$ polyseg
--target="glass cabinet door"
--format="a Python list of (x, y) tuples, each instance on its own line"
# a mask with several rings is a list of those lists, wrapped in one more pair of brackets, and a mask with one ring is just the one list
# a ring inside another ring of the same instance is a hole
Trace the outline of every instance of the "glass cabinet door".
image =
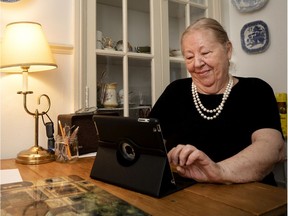
[[(152, 53), (150, 22), (151, 24), (150, 0), (96, 0), (95, 6), (96, 10), (95, 20), (88, 24), (89, 28), (95, 26), (95, 45), (94, 54), (90, 53), (95, 56), (95, 70), (87, 71), (87, 81), (93, 83), (93, 73), (96, 73), (96, 105), (99, 112), (116, 112), (124, 116), (140, 116), (145, 117), (152, 104), (152, 84), (151, 86), (152, 78), (153, 57)], [(113, 90), (110, 89), (113, 85)], [(87, 31), (89, 35), (89, 29)]]
[[(123, 62), (124, 52), (122, 47), (121, 51), (118, 41), (123, 41), (123, 9), (122, 0), (115, 0), (111, 1), (103, 0), (96, 0), (96, 14), (95, 21), (96, 33), (95, 38), (96, 42), (95, 53), (94, 52), (96, 67), (96, 71), (88, 71), (88, 73), (96, 73), (96, 78), (97, 86), (96, 90), (97, 94), (97, 100), (96, 102), (98, 110), (111, 110), (119, 107), (119, 89), (123, 89)], [(109, 88), (113, 85), (113, 89)]]
[(127, 8), (128, 13), (127, 20), (127, 36), (129, 44), (132, 48), (128, 54), (128, 62), (127, 64), (128, 68), (127, 72), (128, 84), (128, 91), (126, 91), (128, 94), (128, 98), (129, 116), (135, 117), (139, 116), (142, 117), (146, 117), (148, 113), (147, 112), (152, 105), (152, 64), (153, 56), (151, 55), (153, 47), (151, 41), (151, 23), (150, 0), (127, 0)]
[(81, 90), (80, 105), (85, 103), (85, 107), (96, 107), (99, 112), (116, 112), (124, 116), (138, 116), (145, 117), (167, 85), (174, 80), (189, 76), (186, 70), (183, 58), (180, 49), (180, 38), (182, 33), (189, 24), (198, 18), (206, 16), (220, 18), (220, 0), (98, 0), (78, 0), (81, 11), (79, 33), (78, 38), (81, 44), (78, 54), (80, 61), (79, 70), (82, 70), (79, 78), (78, 85)]
[(149, 110), (152, 105), (151, 96), (151, 79), (152, 81), (151, 72), (151, 60), (147, 59), (129, 58), (128, 63), (128, 74), (129, 72), (128, 80), (129, 92), (128, 90), (129, 108), (129, 116), (135, 117), (139, 116), (140, 117), (147, 117)]
[(186, 7), (187, 3), (181, 2), (168, 1), (168, 14), (169, 20), (168, 18), (169, 23), (168, 28), (169, 26), (169, 55), (170, 63), (169, 61), (170, 67), (170, 82), (187, 76), (185, 65), (184, 66), (183, 62), (180, 44), (180, 40), (182, 32), (185, 30), (186, 26), (186, 18), (187, 14), (186, 11)]
[(188, 76), (185, 66), (181, 51), (180, 42), (183, 31), (194, 21), (202, 17), (207, 17), (208, 6), (206, 0), (190, 0), (192, 1), (186, 0), (168, 0), (168, 11), (169, 45), (169, 54), (170, 76), (169, 78), (171, 82), (177, 79), (184, 78)]
[[(123, 39), (123, 17), (122, 0), (97, 0), (96, 3), (96, 30), (97, 28), (96, 37), (97, 43), (96, 48), (98, 49), (111, 50), (115, 50), (114, 47), (116, 42)], [(88, 31), (89, 33), (89, 28)]]

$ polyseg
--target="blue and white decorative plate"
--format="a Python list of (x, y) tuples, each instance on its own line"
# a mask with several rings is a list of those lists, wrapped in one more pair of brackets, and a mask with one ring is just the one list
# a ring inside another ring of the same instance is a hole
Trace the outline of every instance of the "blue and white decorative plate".
[(256, 21), (245, 24), (241, 30), (241, 43), (243, 50), (250, 54), (265, 52), (269, 45), (269, 33), (267, 24), (262, 21), (258, 20), (260, 21)]
[(236, 8), (239, 12), (244, 13), (252, 12), (260, 9), (265, 6), (268, 1), (269, 0), (232, 0), (232, 3)]

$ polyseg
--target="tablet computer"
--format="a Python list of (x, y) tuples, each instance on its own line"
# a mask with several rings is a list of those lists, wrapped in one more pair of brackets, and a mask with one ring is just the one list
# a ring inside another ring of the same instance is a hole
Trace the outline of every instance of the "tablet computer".
[(90, 175), (91, 178), (99, 180), (152, 196), (157, 197), (162, 197), (182, 189), (196, 183), (194, 180), (180, 177), (177, 173), (173, 173), (167, 158), (167, 153), (159, 121), (153, 118), (137, 118), (113, 116), (94, 115), (93, 119), (99, 141), (98, 151)]

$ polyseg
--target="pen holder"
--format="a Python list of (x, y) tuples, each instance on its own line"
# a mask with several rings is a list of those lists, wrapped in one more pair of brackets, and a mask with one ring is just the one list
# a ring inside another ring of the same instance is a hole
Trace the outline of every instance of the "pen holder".
[(77, 136), (73, 138), (65, 137), (64, 140), (62, 136), (58, 136), (56, 137), (55, 148), (55, 160), (58, 162), (64, 163), (68, 163), (75, 162), (78, 158), (79, 157), (78, 144)]

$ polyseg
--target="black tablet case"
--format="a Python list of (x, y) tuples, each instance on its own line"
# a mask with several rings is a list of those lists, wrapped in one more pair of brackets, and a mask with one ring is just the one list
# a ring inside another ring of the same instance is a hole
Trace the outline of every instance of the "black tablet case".
[(184, 188), (195, 183), (195, 181), (186, 179), (179, 184), (175, 184), (175, 180), (171, 171), (167, 156), (167, 154), (163, 140), (160, 125), (157, 119), (140, 119), (125, 117), (101, 116), (93, 116), (93, 120), (100, 140), (99, 139), (98, 151), (90, 175), (91, 178), (103, 181), (142, 193), (157, 197), (162, 197), (169, 194)]

